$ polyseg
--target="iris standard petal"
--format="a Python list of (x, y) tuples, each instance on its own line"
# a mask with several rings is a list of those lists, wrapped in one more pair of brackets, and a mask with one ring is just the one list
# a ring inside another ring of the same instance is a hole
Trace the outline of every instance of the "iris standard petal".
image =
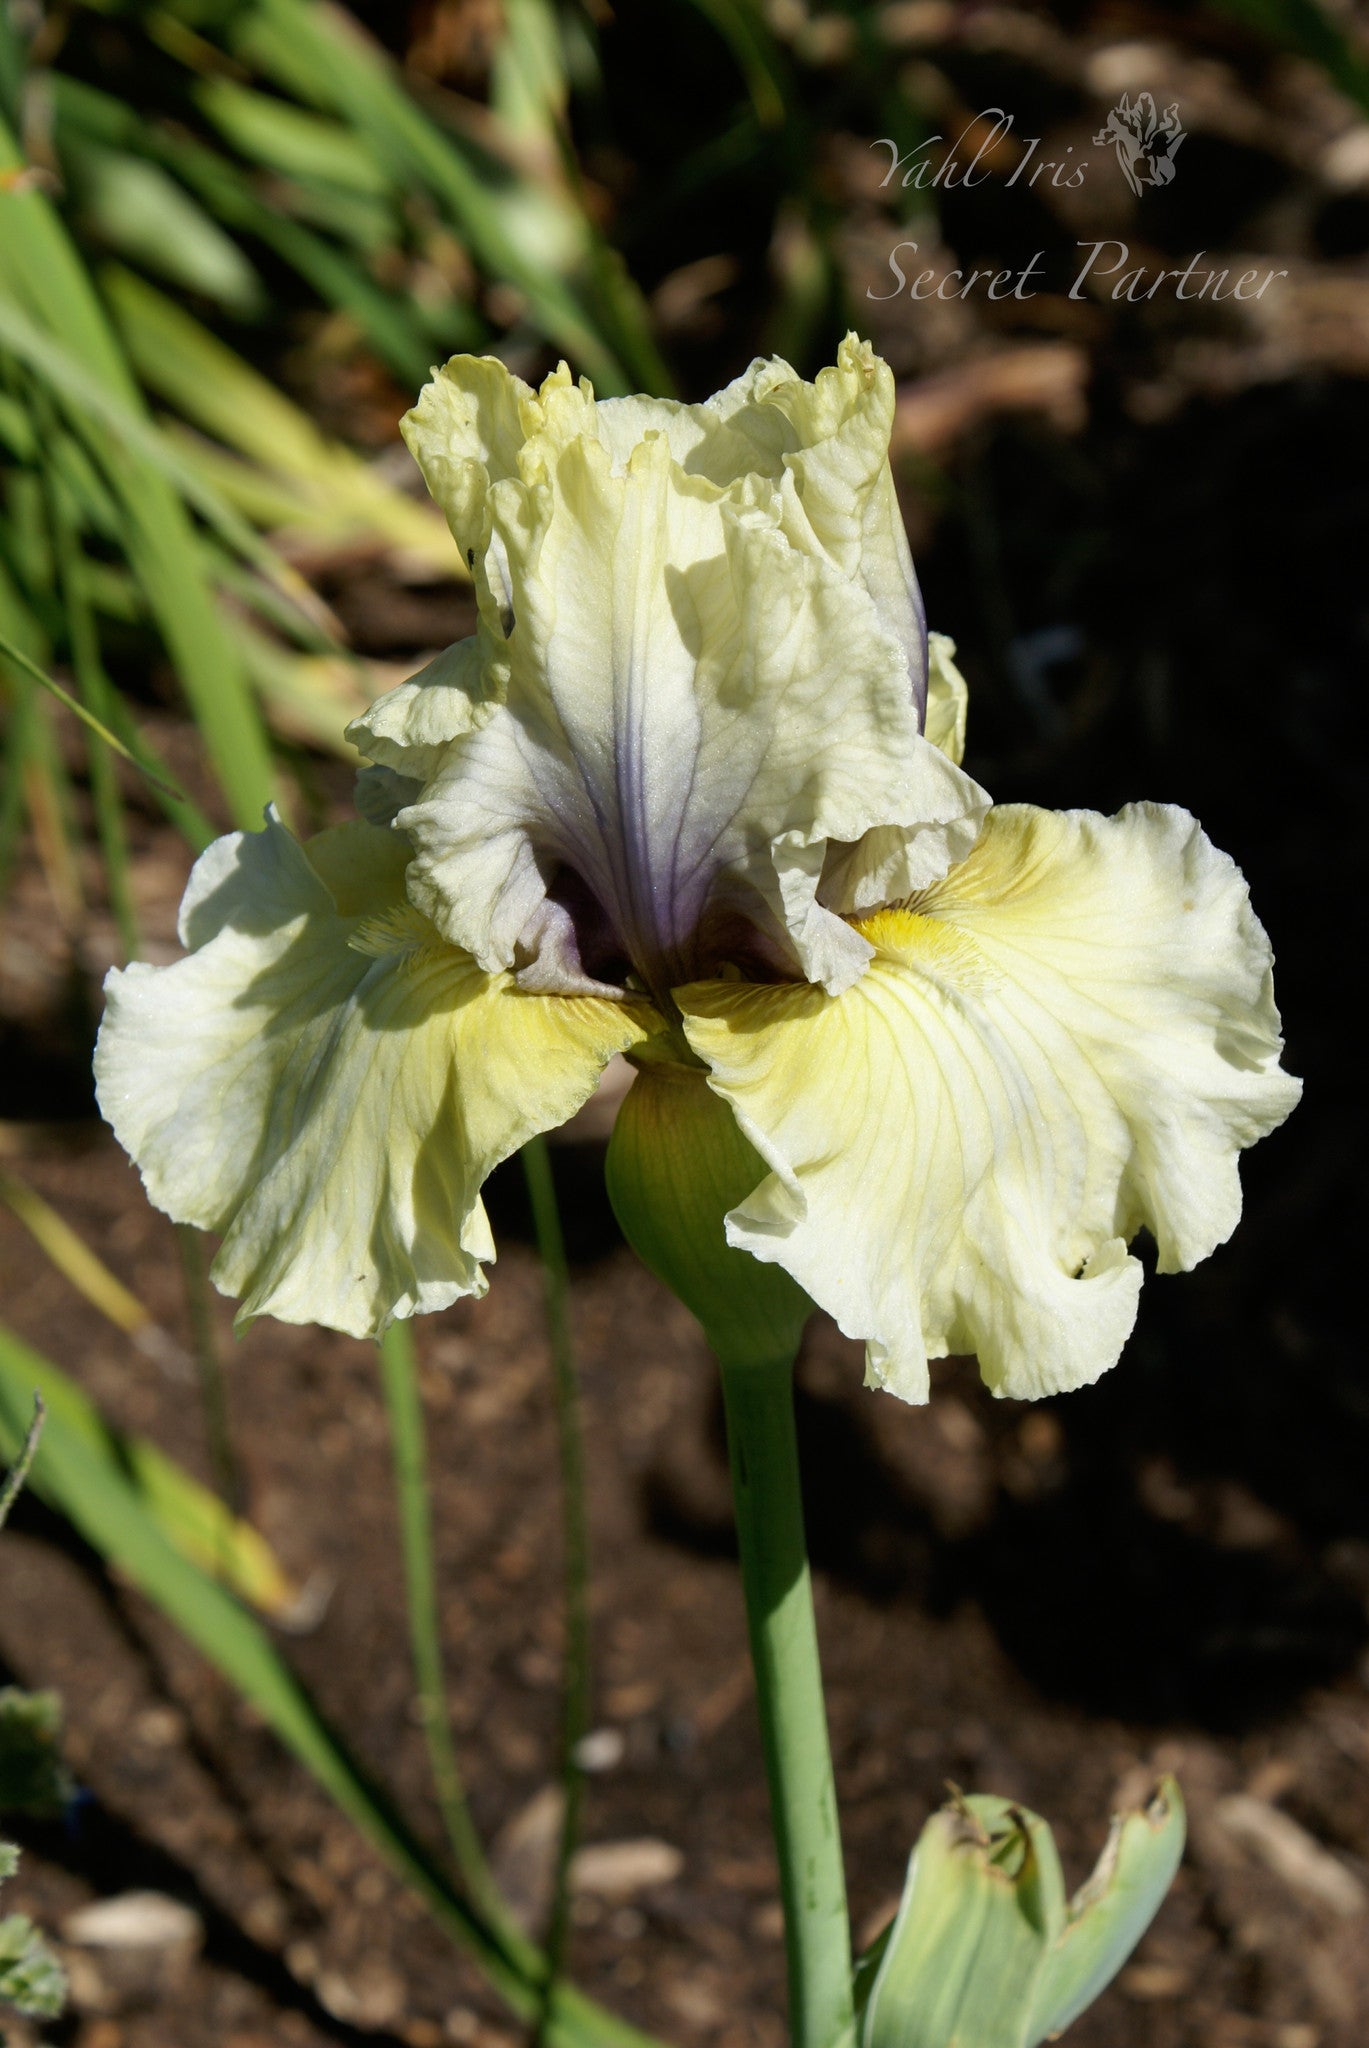
[(994, 1391), (1027, 1399), (1092, 1381), (1115, 1361), (1132, 1323), (1142, 1270), (1124, 1246), (1143, 1223), (1155, 1233), (1162, 1271), (1189, 1267), (1228, 1237), (1240, 1213), (1237, 1153), (1282, 1122), (1301, 1087), (1281, 1071), (1268, 946), (1238, 870), (1179, 809), (1137, 805), (1112, 818), (1011, 807), (991, 811), (971, 856), (908, 907), (880, 911), (861, 926), (877, 955), (860, 982), (835, 1001), (813, 990), (713, 984), (677, 991), (688, 1039), (772, 1173), (728, 1218), (731, 1241), (783, 1266), (867, 1348), (870, 1379), (913, 1401), (927, 1398), (927, 1358), (973, 1351)]
[(568, 869), (605, 911), (622, 950), (657, 991), (702, 970), (714, 931), (742, 917), (770, 942), (774, 966), (840, 988), (860, 974), (869, 946), (816, 899), (827, 840), (856, 841), (875, 823), (900, 825), (913, 855), (908, 886), (926, 885), (970, 846), (988, 799), (919, 731), (902, 654), (865, 589), (814, 543), (796, 547), (787, 530), (781, 490), (753, 474), (725, 489), (680, 467), (663, 432), (638, 443), (623, 468), (587, 422), (594, 406), (582, 390), (564, 385), (545, 396), (546, 431), (523, 446), (520, 474), (489, 488), (491, 532), (509, 576), (508, 694), (476, 729), (452, 742), (422, 800), (400, 815), (418, 853), (410, 888), (437, 926), (489, 969), (528, 965), (559, 868)]
[(928, 694), (924, 728), (925, 736), (958, 765), (963, 759), (967, 735), (968, 692), (966, 683), (955, 663), (956, 644), (948, 635), (933, 632), (928, 635)]
[(346, 737), (368, 763), (358, 774), (355, 797), (357, 810), (370, 823), (388, 827), (404, 807), (415, 801), (438, 768), (447, 744), (481, 724), (506, 691), (508, 670), (487, 630), (481, 631), (446, 648), (410, 679), (383, 694), (346, 728)]
[(604, 401), (598, 406), (599, 434), (621, 465), (645, 432), (660, 427), (682, 469), (724, 486), (748, 474), (765, 479), (780, 489), (787, 529), (796, 545), (820, 547), (844, 575), (858, 582), (874, 602), (883, 626), (901, 647), (915, 706), (921, 715), (928, 685), (925, 613), (888, 462), (895, 394), (892, 372), (867, 343), (850, 333), (839, 348), (837, 362), (807, 383), (783, 359), (755, 360), (741, 377), (702, 405), (688, 406), (634, 398)]
[(190, 956), (167, 968), (138, 964), (112, 975), (95, 1064), (102, 1110), (141, 1169), (150, 1198), (173, 1216), (224, 1236), (212, 1275), (222, 1291), (243, 1297), (243, 1315), (319, 1322), (355, 1335), (377, 1334), (391, 1319), (442, 1307), (485, 1286), (480, 1262), (495, 1255), (479, 1191), (490, 1170), (529, 1137), (561, 1123), (589, 1097), (608, 1058), (645, 1036), (642, 1006), (593, 998), (553, 999), (521, 994), (443, 941), (402, 894), (407, 847), (397, 834), (358, 824), (322, 834), (303, 848), (275, 821), (261, 834), (234, 834), (210, 847), (193, 874), (181, 920)]
[(885, 629), (901, 647), (919, 719), (928, 691), (925, 613), (892, 480), (888, 451), (895, 397), (892, 372), (867, 343), (848, 333), (835, 363), (809, 384), (781, 359), (758, 359), (735, 381), (701, 404), (634, 396), (595, 401), (587, 380), (574, 384), (564, 363), (535, 391), (495, 359), (457, 356), (435, 374), (404, 422), (405, 438), (482, 589), (492, 591), (496, 611), (508, 598), (503, 539), (490, 527), (488, 493), (498, 482), (527, 475), (530, 453), (541, 439), (590, 434), (600, 442), (620, 475), (643, 438), (658, 433), (683, 472), (725, 488), (748, 477), (767, 485), (782, 502), (791, 539), (800, 547), (819, 548), (872, 598)]
[(780, 458), (793, 488), (786, 492), (787, 522), (792, 533), (799, 520), (839, 568), (869, 593), (884, 626), (900, 646), (917, 715), (922, 720), (927, 699), (927, 636), (925, 612), (888, 459), (895, 400), (893, 373), (866, 342), (849, 333), (839, 349), (836, 364), (823, 369), (812, 384), (801, 379), (785, 364), (755, 365), (756, 382), (751, 401), (729, 421), (736, 434), (754, 433), (759, 453), (772, 438), (774, 412), (782, 414), (793, 436)]
[[(402, 423), (405, 440), (420, 467), (432, 497), (446, 517), (456, 543), (473, 573), (486, 552), (489, 535), (487, 501), (491, 482), (516, 474), (523, 444), (537, 417), (537, 394), (495, 358), (461, 356), (436, 373)], [(556, 380), (567, 382), (570, 374), (563, 364)]]
[[(824, 907), (846, 916), (857, 917), (890, 901), (910, 896), (934, 879), (925, 869), (930, 847), (918, 830), (896, 822), (873, 826), (854, 844), (829, 843), (825, 852), (817, 899)], [(954, 662), (954, 644), (945, 634), (929, 634), (928, 679), (925, 740), (957, 768), (964, 754), (968, 689)]]
[[(478, 652), (460, 686), (473, 709), (464, 733), (430, 674), (359, 720), (351, 735), (374, 762), (433, 786), (403, 816), (420, 849), (414, 887), (439, 927), (488, 968), (516, 967), (525, 986), (597, 987), (563, 894), (589, 892), (624, 953), (657, 990), (706, 967), (718, 931), (748, 927), (768, 967), (842, 988), (861, 972), (869, 950), (838, 913), (880, 900), (854, 885), (836, 904), (819, 890), (829, 839), (855, 849), (854, 870), (906, 890), (926, 885), (968, 850), (987, 800), (940, 752), (917, 745), (928, 680), (924, 618), (888, 466), (893, 378), (868, 346), (849, 336), (834, 366), (808, 385), (785, 362), (760, 362), (703, 406), (642, 398), (598, 401), (562, 367), (535, 392), (491, 359), (455, 358), (432, 380), (406, 422), (406, 437), (474, 570), (483, 623)], [(364, 794), (369, 816), (392, 817), (403, 788), (371, 776)], [(431, 745), (438, 723), (452, 746), (439, 767)]]
[(610, 400), (599, 404), (599, 433), (621, 464), (645, 431), (660, 425), (681, 468), (724, 486), (748, 474), (765, 479), (779, 490), (789, 537), (800, 547), (818, 547), (872, 598), (884, 627), (901, 647), (915, 706), (921, 714), (927, 687), (927, 639), (924, 608), (893, 483), (888, 453), (895, 397), (893, 374), (869, 345), (850, 333), (839, 348), (837, 362), (807, 383), (783, 359), (756, 360), (741, 377), (702, 405), (686, 406), (639, 399)]
[(434, 774), (447, 744), (481, 724), (507, 686), (507, 668), (483, 632), (457, 642), (442, 651), (411, 678), (380, 696), (346, 728), (346, 737), (368, 761), (422, 784)]

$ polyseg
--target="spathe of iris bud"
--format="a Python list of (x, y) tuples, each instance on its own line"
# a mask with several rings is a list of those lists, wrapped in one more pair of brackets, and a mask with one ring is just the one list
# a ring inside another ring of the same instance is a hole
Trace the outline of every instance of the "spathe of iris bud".
[(766, 1176), (766, 1166), (739, 1129), (733, 1113), (710, 1088), (704, 1068), (650, 1055), (645, 1047), (637, 1057), (639, 1072), (618, 1113), (605, 1168), (609, 1197), (623, 1233), (644, 1264), (678, 1296), (699, 1320), (716, 1355), (734, 1365), (769, 1363), (793, 1357), (813, 1302), (779, 1265), (763, 1263), (727, 1242), (724, 1220), (729, 1210), (747, 1197)]

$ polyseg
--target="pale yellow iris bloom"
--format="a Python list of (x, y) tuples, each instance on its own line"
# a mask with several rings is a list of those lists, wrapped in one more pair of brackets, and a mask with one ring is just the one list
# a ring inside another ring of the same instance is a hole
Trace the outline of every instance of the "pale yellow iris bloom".
[(1227, 1238), (1240, 1215), (1237, 1153), (1283, 1121), (1300, 1090), (1281, 1070), (1268, 945), (1238, 871), (1182, 810), (1139, 804), (1114, 817), (992, 806), (960, 766), (966, 705), (949, 643), (927, 633), (887, 461), (894, 388), (887, 367), (854, 338), (813, 385), (779, 362), (759, 363), (705, 406), (594, 398), (562, 368), (535, 393), (492, 359), (456, 358), (424, 391), (405, 432), (476, 580), (480, 628), (356, 721), (364, 821), (298, 843), (280, 824), (219, 840), (197, 863), (182, 910), (183, 962), (113, 973), (97, 1059), (101, 1103), (159, 1207), (224, 1237), (213, 1277), (244, 1309), (364, 1334), (483, 1290), (493, 1246), (479, 1190), (501, 1159), (575, 1113), (618, 1051), (700, 1065), (757, 1155), (757, 1185), (726, 1219), (730, 1242), (782, 1267), (866, 1349), (873, 1382), (924, 1400), (929, 1357), (972, 1351), (997, 1392), (1032, 1397), (1091, 1381), (1116, 1360), (1134, 1319), (1142, 1269), (1126, 1245), (1147, 1225), (1165, 1272), (1191, 1267)]

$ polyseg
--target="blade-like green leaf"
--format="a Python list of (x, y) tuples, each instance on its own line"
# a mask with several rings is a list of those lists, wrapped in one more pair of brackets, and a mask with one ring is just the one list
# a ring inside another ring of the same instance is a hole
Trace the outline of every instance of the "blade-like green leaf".
[(147, 268), (178, 287), (202, 295), (241, 318), (258, 314), (266, 298), (260, 279), (238, 245), (160, 165), (126, 151), (90, 145), (67, 156), (82, 227), (100, 245)]
[[(55, 1366), (0, 1325), (0, 1390), (12, 1413), (38, 1393), (48, 1412), (50, 1428), (57, 1425), (115, 1464), (137, 1492), (150, 1519), (182, 1554), (216, 1575), (266, 1613), (281, 1614), (293, 1607), (298, 1595), (263, 1536), (231, 1513), (219, 1498), (148, 1441), (112, 1430), (83, 1391)], [(0, 1408), (0, 1455), (13, 1452), (5, 1409)], [(37, 1493), (44, 1494), (42, 1461), (31, 1479)]]
[[(267, 200), (258, 193), (251, 173), (179, 127), (138, 121), (131, 107), (85, 82), (54, 72), (49, 78), (59, 153), (70, 136), (141, 149), (176, 176), (232, 234), (254, 236), (297, 272), (325, 301), (350, 315), (397, 376), (416, 386), (427, 374), (433, 350), (420, 308), (381, 288), (349, 254), (301, 223), (311, 217), (369, 252), (392, 241), (395, 229), (380, 200), (336, 185), (296, 181)], [(454, 304), (447, 309), (442, 337), (451, 348), (478, 346), (483, 331), (471, 310)]]
[[(226, 224), (257, 237), (311, 286), (321, 299), (349, 315), (389, 367), (406, 384), (417, 386), (428, 375), (433, 349), (428, 320), (418, 317), (420, 308), (379, 287), (350, 255), (279, 207), (268, 207), (227, 162), (193, 139), (157, 135), (151, 143)], [(443, 338), (449, 348), (478, 348), (485, 331), (471, 308), (452, 304), (445, 310)]]
[[(98, 480), (78, 444), (62, 432), (54, 410), (37, 393), (35, 409), (44, 440), (57, 458), (46, 473), (49, 518), (71, 663), (84, 709), (103, 724), (116, 697), (103, 662), (98, 624), (85, 575), (78, 507), (99, 496)], [(87, 743), (87, 761), (92, 803), (107, 892), (125, 963), (141, 953), (141, 934), (131, 870), (124, 803), (112, 754), (127, 752), (111, 734), (112, 745), (98, 737)]]
[(194, 92), (198, 105), (224, 137), (245, 156), (291, 177), (332, 183), (365, 195), (379, 196), (391, 191), (391, 182), (355, 129), (220, 76), (203, 81)]
[(575, 208), (553, 203), (539, 182), (490, 155), (478, 161), (434, 124), (402, 87), (387, 56), (349, 15), (314, 0), (260, 0), (234, 20), (234, 48), (266, 75), (309, 102), (343, 117), (365, 136), (389, 176), (402, 186), (417, 185), (438, 200), (485, 271), (519, 287), (538, 326), (573, 357), (605, 393), (664, 381), (663, 366), (649, 345), (646, 319), (640, 321), (643, 357), (624, 364), (583, 300), (571, 273), (589, 269), (596, 236), (586, 217)]
[(124, 699), (116, 694), (110, 703), (110, 723), (137, 757), (150, 763), (156, 769), (158, 779), (150, 783), (157, 805), (195, 853), (203, 851), (219, 833), (220, 829), (194, 801), (170, 796), (165, 785), (165, 766), (156, 750), (138, 728)]
[(0, 655), (38, 683), (77, 717), (108, 746), (135, 767), (152, 783), (171, 797), (183, 801), (181, 793), (172, 785), (163, 781), (141, 760), (93, 713), (27, 657), (24, 652), (4, 635), (0, 633)]
[(863, 2048), (1026, 2048), (1024, 2029), (1045, 1958), (1064, 1924), (1064, 1886), (1054, 1842), (1044, 1821), (998, 1798), (976, 1797), (955, 1801), (928, 1820), (912, 1856), (900, 1908), (866, 2004), (859, 2034)]
[[(55, 336), (50, 335), (19, 306), (0, 293), (0, 346), (7, 349), (64, 404), (76, 430), (84, 432), (86, 445), (123, 501), (123, 518), (140, 507), (134, 493), (165, 481), (210, 523), (236, 552), (268, 571), (307, 607), (307, 587), (295, 593), (300, 581), (204, 478), (196, 464), (189, 462), (143, 413), (86, 376), (80, 360)], [(185, 530), (192, 546), (196, 537), (187, 522)], [(174, 495), (169, 502), (184, 515)]]
[(361, 765), (355, 750), (345, 736), (345, 727), (380, 693), (378, 685), (367, 685), (364, 664), (346, 655), (302, 653), (284, 647), (244, 621), (239, 628), (244, 656), (257, 689), (269, 707), (274, 727), (283, 735), (339, 756), (353, 766)]
[[(549, 0), (503, 0), (503, 34), (493, 53), (489, 100), (503, 133), (517, 146), (524, 173), (516, 209), (527, 221), (530, 255), (538, 261), (538, 236), (560, 232), (578, 270), (580, 295), (593, 310), (604, 339), (645, 388), (666, 396), (672, 388), (670, 373), (655, 344), (645, 303), (621, 257), (594, 226), (569, 125), (570, 89), (565, 38), (569, 18)], [(510, 230), (517, 226), (512, 197)], [(593, 50), (583, 53), (593, 65)]]
[(86, 910), (80, 835), (70, 772), (60, 742), (52, 706), (43, 692), (30, 690), (30, 726), (26, 738), (22, 791), (32, 840), (59, 922), (72, 934), (81, 926)]
[(407, 497), (387, 483), (349, 449), (323, 435), (300, 408), (179, 307), (130, 272), (112, 269), (102, 280), (131, 359), (143, 381), (195, 425), (250, 458), (254, 464), (298, 481), (306, 515), (312, 507), (337, 530), (368, 533), (442, 570), (464, 574), (464, 565), (435, 506)]
[(466, 1889), (498, 1926), (506, 1921), (507, 1909), (495, 1885), (467, 1803), (451, 1728), (441, 1642), (440, 1609), (433, 1550), (424, 1417), (412, 1331), (408, 1323), (396, 1322), (379, 1341), (380, 1374), (389, 1423), (405, 1580), (405, 1601), (418, 1706), (427, 1743), (431, 1777), (455, 1864)]
[[(81, 408), (68, 379), (68, 388), (55, 393), (124, 509), (129, 525), (124, 549), (146, 593), (222, 786), (241, 824), (255, 825), (274, 790), (267, 737), (228, 633), (201, 570), (194, 531), (182, 500), (146, 452), (92, 418), (92, 406)], [(13, 185), (0, 193), (0, 312), (5, 318), (5, 344), (13, 347), (16, 331), (36, 326), (48, 349), (26, 357), (30, 370), (44, 376), (59, 355), (78, 364), (88, 401), (99, 394), (136, 422), (142, 409), (137, 389), (79, 257), (44, 194)], [(0, 122), (0, 171), (22, 168), (22, 160), (7, 126)]]
[[(4, 664), (0, 661), (0, 701), (7, 701), (8, 714), (4, 748), (0, 756), (0, 899), (7, 891), (22, 833), (27, 804), (27, 788), (42, 739), (38, 729), (39, 693), (31, 681), (9, 682)], [(0, 558), (0, 630), (29, 660), (46, 655), (46, 642), (42, 631)]]

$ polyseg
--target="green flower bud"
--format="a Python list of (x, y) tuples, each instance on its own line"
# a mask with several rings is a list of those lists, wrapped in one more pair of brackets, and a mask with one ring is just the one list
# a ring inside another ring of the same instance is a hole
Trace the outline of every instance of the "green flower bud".
[(668, 1285), (701, 1322), (714, 1354), (732, 1364), (765, 1363), (793, 1356), (813, 1303), (780, 1266), (761, 1262), (727, 1243), (723, 1218), (766, 1177), (766, 1164), (742, 1135), (728, 1106), (710, 1089), (703, 1067), (638, 1053), (639, 1072), (620, 1109), (606, 1160), (607, 1192), (624, 1235), (647, 1267)]

